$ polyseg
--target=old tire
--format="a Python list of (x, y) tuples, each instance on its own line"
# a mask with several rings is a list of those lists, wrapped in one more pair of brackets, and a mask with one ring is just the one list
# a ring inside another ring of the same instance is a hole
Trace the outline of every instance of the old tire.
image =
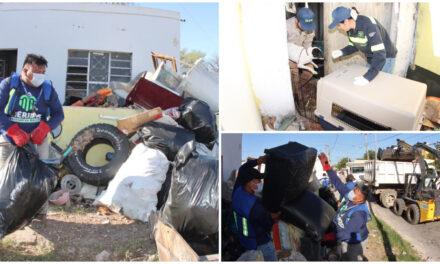
[[(86, 183), (96, 186), (106, 186), (108, 183), (115, 175), (121, 166), (126, 160), (129, 154), (129, 142), (126, 136), (119, 131), (116, 127), (108, 124), (94, 124), (83, 129), (76, 134), (71, 143), (72, 149), (73, 149), (67, 160), (68, 166), (76, 176)], [(99, 144), (106, 144), (112, 147), (115, 151), (114, 155), (107, 165), (96, 167), (89, 165), (86, 161), (87, 152), (94, 146)]]
[(380, 199), (381, 203), (384, 207), (388, 209), (388, 208), (393, 207), (395, 201), (397, 196), (397, 193), (393, 190), (384, 190), (384, 191), (380, 193)]
[(406, 212), (407, 220), (409, 223), (414, 225), (419, 223), (420, 217), (420, 212), (419, 208), (417, 204), (410, 204), (408, 207)]
[(401, 198), (397, 198), (399, 199), (396, 199), (394, 204), (393, 209), (394, 214), (398, 215), (396, 216), (401, 216), (405, 208), (405, 201)]

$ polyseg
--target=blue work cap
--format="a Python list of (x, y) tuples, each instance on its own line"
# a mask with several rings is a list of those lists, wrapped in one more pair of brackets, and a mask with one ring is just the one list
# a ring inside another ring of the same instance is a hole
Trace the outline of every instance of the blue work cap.
[(302, 29), (306, 31), (311, 31), (315, 30), (314, 15), (313, 11), (311, 9), (307, 8), (300, 8), (297, 13), (296, 16), (300, 24)]
[(350, 8), (339, 6), (333, 10), (332, 14), (333, 22), (327, 27), (330, 29), (334, 28), (336, 25), (351, 17), (351, 12)]

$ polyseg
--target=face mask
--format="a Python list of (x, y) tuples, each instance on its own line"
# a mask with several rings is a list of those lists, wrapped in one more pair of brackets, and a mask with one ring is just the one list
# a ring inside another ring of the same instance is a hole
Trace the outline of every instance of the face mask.
[(38, 87), (43, 83), (45, 79), (45, 75), (43, 74), (41, 74), (33, 73), (33, 80), (32, 78), (31, 82), (34, 86)]
[(355, 194), (353, 190), (351, 190), (348, 194), (347, 196), (350, 201), (354, 201), (353, 200), (355, 196)]
[(261, 182), (257, 184), (257, 190), (254, 191), (256, 192), (261, 192), (263, 189), (263, 182)]

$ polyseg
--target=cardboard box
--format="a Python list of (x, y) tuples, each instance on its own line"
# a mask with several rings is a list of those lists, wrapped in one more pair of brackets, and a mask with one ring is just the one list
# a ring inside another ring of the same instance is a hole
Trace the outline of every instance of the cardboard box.
[(155, 108), (150, 110), (147, 110), (143, 112), (123, 119), (117, 120), (117, 125), (118, 129), (124, 133), (124, 134), (129, 135), (135, 132), (143, 125), (151, 121), (158, 119), (162, 117), (162, 110), (159, 106)]

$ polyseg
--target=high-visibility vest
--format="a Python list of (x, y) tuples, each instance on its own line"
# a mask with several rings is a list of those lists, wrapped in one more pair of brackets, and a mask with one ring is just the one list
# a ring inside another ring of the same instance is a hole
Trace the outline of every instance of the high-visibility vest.
[(236, 227), (238, 231), (238, 237), (241, 245), (249, 250), (256, 249), (257, 247), (257, 243), (256, 234), (253, 228), (249, 223), (249, 216), (252, 209), (255, 203), (257, 198), (243, 190), (241, 186), (234, 191), (232, 198), (232, 205), (234, 220)]
[[(366, 203), (356, 205), (348, 206), (349, 201), (347, 197), (344, 197), (339, 208), (338, 209), (338, 213), (334, 216), (333, 222), (336, 226), (336, 232), (340, 232), (345, 229), (346, 225), (350, 220), (350, 218), (354, 212), (360, 211), (364, 211), (367, 215), (367, 221), (371, 221), (371, 217)], [(368, 234), (368, 230), (367, 230), (366, 224), (361, 226), (360, 230), (354, 234), (351, 235), (350, 239), (345, 242), (352, 243), (357, 243), (366, 239), (362, 237), (362, 234)]]

